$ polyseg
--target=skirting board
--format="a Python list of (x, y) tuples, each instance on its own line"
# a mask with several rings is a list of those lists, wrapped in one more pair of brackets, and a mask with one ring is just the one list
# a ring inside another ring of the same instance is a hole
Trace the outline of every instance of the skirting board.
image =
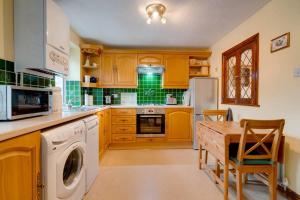
[(286, 196), (288, 200), (300, 200), (300, 195), (295, 192), (289, 188), (287, 187), (285, 190), (282, 186), (278, 186), (278, 189)]

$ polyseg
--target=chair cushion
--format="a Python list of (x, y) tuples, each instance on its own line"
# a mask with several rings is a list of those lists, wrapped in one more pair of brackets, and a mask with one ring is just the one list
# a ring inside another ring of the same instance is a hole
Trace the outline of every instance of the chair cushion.
[(273, 163), (274, 162), (270, 159), (244, 159), (241, 164), (238, 159), (237, 158), (237, 157), (230, 156), (230, 160), (234, 162), (238, 165), (240, 164), (247, 165), (272, 165)]

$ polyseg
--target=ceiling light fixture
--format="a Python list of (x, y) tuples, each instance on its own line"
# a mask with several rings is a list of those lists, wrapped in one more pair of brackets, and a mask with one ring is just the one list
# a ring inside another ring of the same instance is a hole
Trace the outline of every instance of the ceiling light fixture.
[(151, 24), (154, 19), (160, 18), (160, 20), (162, 24), (166, 24), (167, 20), (164, 16), (165, 12), (166, 12), (166, 8), (163, 4), (159, 3), (151, 3), (153, 4), (149, 4), (146, 8), (146, 12), (148, 16), (147, 23), (147, 24)]

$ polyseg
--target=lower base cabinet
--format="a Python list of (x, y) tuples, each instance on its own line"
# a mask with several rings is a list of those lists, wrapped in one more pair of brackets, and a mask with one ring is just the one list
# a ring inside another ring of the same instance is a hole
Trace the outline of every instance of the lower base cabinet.
[(170, 109), (166, 109), (166, 125), (167, 141), (174, 141), (178, 142), (183, 141), (192, 141), (192, 109), (184, 108), (168, 108)]
[(40, 132), (38, 131), (11, 139), (0, 142), (0, 199), (15, 200), (26, 200), (41, 199), (41, 191), (40, 156)]

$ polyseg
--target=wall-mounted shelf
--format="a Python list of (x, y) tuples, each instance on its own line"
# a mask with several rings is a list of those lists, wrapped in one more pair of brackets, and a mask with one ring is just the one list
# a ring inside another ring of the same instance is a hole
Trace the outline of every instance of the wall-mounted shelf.
[(97, 88), (98, 86), (98, 84), (96, 83), (89, 83), (81, 82), (81, 86), (87, 88)]
[(200, 57), (190, 56), (189, 65), (189, 74), (190, 78), (197, 77), (209, 77), (210, 75), (210, 66), (208, 61), (208, 57)]
[[(101, 53), (103, 50), (103, 46), (101, 45), (86, 44), (82, 44), (81, 47), (81, 77), (82, 87), (95, 88), (97, 88), (99, 84), (100, 76), (101, 55)], [(95, 77), (97, 79), (97, 83), (85, 83), (84, 80), (85, 75), (87, 75), (91, 77)]]

